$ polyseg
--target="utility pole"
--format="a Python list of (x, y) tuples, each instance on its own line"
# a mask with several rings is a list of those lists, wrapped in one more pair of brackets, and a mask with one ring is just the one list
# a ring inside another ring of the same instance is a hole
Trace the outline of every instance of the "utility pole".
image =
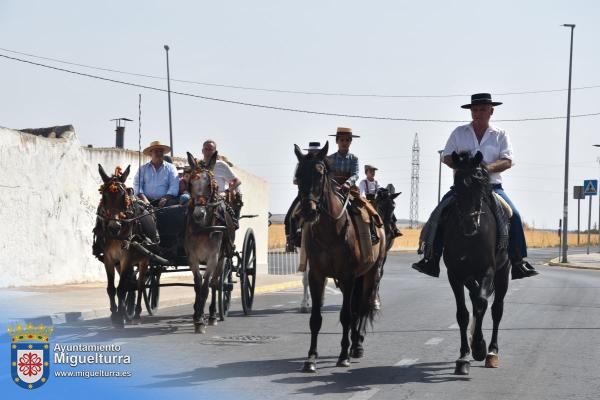
[(442, 156), (443, 150), (438, 150), (439, 158), (439, 163), (438, 182), (438, 204), (440, 203), (441, 199), (441, 178), (442, 160)]
[(418, 133), (415, 133), (415, 136), (412, 149), (412, 160), (411, 164), (412, 168), (411, 177), (411, 186), (410, 209), (409, 224), (410, 228), (418, 228), (418, 205), (419, 201), (418, 197), (419, 183), (419, 174), (420, 164), (419, 157), (420, 149), (418, 139)]
[(169, 49), (170, 49), (168, 45), (163, 45), (166, 52), (167, 73), (168, 95), (168, 103), (169, 123), (170, 145), (171, 149), (171, 153), (173, 157), (175, 156), (173, 144), (172, 120), (171, 107), (171, 95), (170, 82), (169, 59)]
[(570, 54), (569, 65), (568, 96), (567, 109), (566, 137), (565, 160), (564, 194), (563, 209), (563, 219), (562, 258), (561, 263), (567, 263), (568, 239), (568, 195), (569, 161), (569, 146), (570, 124), (571, 89), (572, 71), (573, 45), (573, 37), (575, 24), (565, 24), (562, 26), (571, 28)]

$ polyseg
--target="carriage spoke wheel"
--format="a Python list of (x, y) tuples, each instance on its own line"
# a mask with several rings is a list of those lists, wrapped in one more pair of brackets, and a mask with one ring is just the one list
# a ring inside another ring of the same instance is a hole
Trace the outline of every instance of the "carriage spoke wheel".
[(245, 235), (242, 250), (242, 257), (240, 269), (241, 297), (243, 310), (245, 315), (249, 315), (251, 312), (253, 303), (256, 279), (256, 246), (255, 237), (252, 229), (248, 229)]
[(220, 321), (224, 321), (227, 316), (230, 307), (231, 297), (231, 293), (233, 288), (232, 277), (232, 270), (231, 263), (230, 259), (226, 259), (224, 263), (223, 272), (219, 280), (218, 291), (218, 307), (219, 317)]
[(147, 310), (148, 314), (152, 316), (155, 312), (158, 306), (159, 299), (160, 283), (160, 272), (159, 268), (154, 267), (150, 267), (147, 272), (145, 286), (143, 293), (144, 302)]

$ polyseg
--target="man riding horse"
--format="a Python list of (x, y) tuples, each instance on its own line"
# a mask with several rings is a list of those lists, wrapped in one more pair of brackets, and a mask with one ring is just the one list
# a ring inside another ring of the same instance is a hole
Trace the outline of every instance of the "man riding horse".
[[(510, 220), (508, 252), (512, 268), (512, 279), (519, 279), (536, 275), (539, 273), (524, 259), (527, 255), (527, 248), (520, 214), (503, 189), (501, 173), (511, 168), (513, 156), (512, 146), (507, 132), (489, 124), (494, 108), (503, 103), (492, 101), (490, 93), (479, 93), (471, 96), (471, 103), (460, 107), (471, 110), (472, 120), (470, 124), (460, 126), (453, 131), (448, 140), (442, 155), (442, 161), (451, 168), (456, 168), (452, 158), (452, 153), (470, 152), (473, 156), (478, 151), (482, 153), (484, 163), (489, 171), (490, 181), (493, 191), (509, 205), (512, 210), (512, 216)], [(456, 188), (452, 187), (432, 213), (421, 234), (419, 252), (424, 254), (424, 258), (411, 266), (420, 272), (437, 278), (440, 272), (439, 263), (442, 253), (443, 244), (440, 226), (444, 210), (454, 202)], [(497, 223), (501, 228), (503, 224)]]

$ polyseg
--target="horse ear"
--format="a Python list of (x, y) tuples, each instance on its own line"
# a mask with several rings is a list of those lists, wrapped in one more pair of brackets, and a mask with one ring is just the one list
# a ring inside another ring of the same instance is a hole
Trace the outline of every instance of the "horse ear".
[(304, 158), (304, 156), (298, 145), (294, 144), (294, 151), (296, 156), (299, 162), (300, 161)]
[(99, 163), (98, 165), (99, 173), (104, 183), (108, 182), (110, 179), (106, 173), (103, 168)]
[(479, 151), (478, 150), (473, 159), (473, 164), (474, 166), (478, 166), (481, 162), (483, 160), (483, 156), (481, 152)]
[(193, 155), (189, 152), (187, 152), (188, 163), (192, 170), (195, 169), (196, 169), (197, 165), (196, 161)]
[(325, 159), (326, 155), (327, 157), (328, 149), (329, 146), (328, 141), (327, 141), (323, 148), (321, 149), (317, 155), (317, 158), (321, 160)]
[(121, 182), (124, 183), (126, 182), (127, 178), (130, 173), (130, 166), (129, 164), (125, 171), (121, 174), (120, 179)]
[(218, 158), (218, 151), (215, 151), (215, 152), (209, 161), (208, 166), (207, 164), (207, 169), (212, 170), (210, 171), (214, 170), (215, 165)]
[(393, 200), (394, 199), (399, 196), (402, 192), (398, 192), (398, 193), (391, 194), (390, 196)]

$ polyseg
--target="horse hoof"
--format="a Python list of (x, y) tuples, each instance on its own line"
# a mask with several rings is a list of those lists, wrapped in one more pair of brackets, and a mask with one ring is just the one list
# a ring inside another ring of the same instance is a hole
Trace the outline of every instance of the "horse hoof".
[(140, 325), (141, 323), (141, 318), (137, 317), (136, 319), (135, 317), (131, 320), (131, 324), (134, 325)]
[(124, 328), (125, 323), (124, 318), (117, 314), (112, 314), (111, 316), (111, 320), (113, 327), (118, 328)]
[(456, 361), (455, 374), (458, 375), (469, 375), (470, 369), (470, 362), (467, 360), (462, 360), (460, 359)]
[(206, 325), (204, 324), (196, 324), (195, 327), (195, 333), (198, 334), (205, 334), (206, 332)]
[(487, 348), (485, 340), (482, 339), (481, 341), (473, 341), (471, 345), (472, 355), (475, 361), (482, 361), (486, 358), (487, 352)]
[(302, 372), (309, 373), (315, 373), (317, 372), (316, 367), (316, 362), (312, 361), (305, 361), (304, 365), (302, 369)]
[(208, 322), (208, 325), (211, 326), (216, 326), (218, 325), (218, 321), (217, 318), (210, 318)]
[(340, 358), (337, 362), (336, 366), (339, 367), (343, 367), (345, 368), (350, 367), (350, 362), (349, 358)]
[(497, 354), (492, 352), (491, 352), (486, 356), (485, 363), (485, 367), (488, 368), (498, 368), (499, 366), (499, 358)]
[(362, 358), (364, 355), (364, 349), (362, 348), (351, 348), (350, 353), (350, 357), (353, 358), (357, 358), (355, 359)]

